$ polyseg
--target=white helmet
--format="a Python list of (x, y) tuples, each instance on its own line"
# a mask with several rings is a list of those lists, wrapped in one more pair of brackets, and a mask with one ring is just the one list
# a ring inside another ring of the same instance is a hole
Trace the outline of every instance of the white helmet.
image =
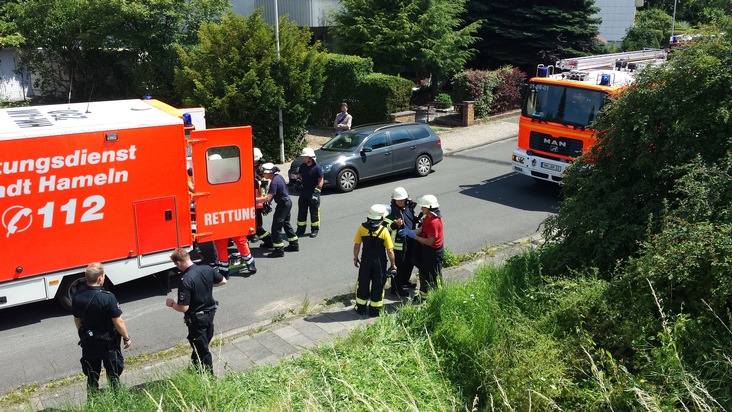
[(311, 158), (315, 158), (316, 157), (315, 153), (313, 149), (309, 147), (304, 147), (306, 148), (303, 148), (301, 153), (300, 156), (306, 156)]
[(208, 160), (222, 160), (222, 158), (220, 154), (211, 154), (208, 158)]
[(408, 194), (406, 190), (402, 187), (398, 187), (396, 188), (395, 188), (391, 198), (394, 200), (404, 200), (408, 198)]
[(439, 206), (437, 199), (434, 195), (425, 195), (420, 197), (417, 201), (417, 205), (420, 207), (427, 207), (425, 208), (431, 209), (438, 208)]
[(375, 204), (373, 205), (372, 205), (369, 211), (367, 218), (371, 220), (381, 220), (386, 216), (387, 212), (387, 211), (386, 207), (382, 204)]
[(275, 173), (276, 166), (273, 163), (269, 162), (262, 165), (263, 173)]
[(260, 160), (261, 158), (262, 160), (263, 155), (260, 149), (256, 147), (254, 147), (253, 152), (253, 158), (255, 162)]

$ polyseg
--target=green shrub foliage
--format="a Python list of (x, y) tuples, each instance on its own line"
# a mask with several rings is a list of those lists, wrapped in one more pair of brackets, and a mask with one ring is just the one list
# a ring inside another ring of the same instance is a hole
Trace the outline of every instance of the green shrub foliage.
[(331, 127), (336, 114), (340, 112), (340, 106), (341, 102), (347, 102), (350, 110), (354, 104), (357, 105), (359, 98), (355, 94), (356, 88), (366, 76), (373, 72), (373, 63), (370, 58), (330, 53), (326, 55), (324, 71), (325, 81), (322, 92), (313, 108), (309, 123), (316, 126)]
[(377, 122), (389, 121), (389, 114), (406, 110), (409, 108), (409, 99), (411, 94), (412, 82), (403, 78), (378, 73), (374, 73), (365, 77), (356, 89), (356, 94), (359, 99), (352, 104), (349, 104), (349, 111), (353, 116), (353, 125), (363, 124)]

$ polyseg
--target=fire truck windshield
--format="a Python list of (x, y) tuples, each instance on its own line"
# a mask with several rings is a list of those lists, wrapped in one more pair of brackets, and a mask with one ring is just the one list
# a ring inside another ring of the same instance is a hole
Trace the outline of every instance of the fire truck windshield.
[(608, 95), (605, 91), (543, 83), (530, 82), (522, 104), (522, 115), (539, 121), (550, 122), (555, 122), (567, 125), (581, 127), (588, 127), (596, 118), (600, 110), (605, 103)]

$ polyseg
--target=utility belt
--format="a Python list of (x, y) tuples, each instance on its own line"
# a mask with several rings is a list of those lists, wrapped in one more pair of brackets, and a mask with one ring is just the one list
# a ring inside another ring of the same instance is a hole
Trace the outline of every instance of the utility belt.
[(212, 318), (216, 311), (218, 306), (218, 301), (216, 301), (216, 305), (212, 308), (193, 312), (184, 316), (184, 321), (186, 326), (197, 325), (205, 325), (211, 322)]
[(119, 340), (120, 336), (116, 330), (110, 331), (96, 332), (92, 330), (85, 329), (81, 327), (78, 332), (80, 339), (78, 343), (79, 346), (97, 345), (113, 343)]

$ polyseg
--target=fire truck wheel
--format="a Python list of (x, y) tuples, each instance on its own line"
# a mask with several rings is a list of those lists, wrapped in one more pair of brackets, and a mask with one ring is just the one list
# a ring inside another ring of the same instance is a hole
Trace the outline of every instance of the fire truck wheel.
[(432, 168), (432, 162), (431, 158), (427, 155), (422, 155), (417, 158), (415, 165), (415, 174), (421, 177), (427, 176), (430, 172)]
[(59, 305), (64, 309), (71, 312), (73, 296), (79, 288), (81, 286), (85, 284), (84, 275), (82, 274), (65, 277), (62, 282), (56, 295), (56, 299)]

